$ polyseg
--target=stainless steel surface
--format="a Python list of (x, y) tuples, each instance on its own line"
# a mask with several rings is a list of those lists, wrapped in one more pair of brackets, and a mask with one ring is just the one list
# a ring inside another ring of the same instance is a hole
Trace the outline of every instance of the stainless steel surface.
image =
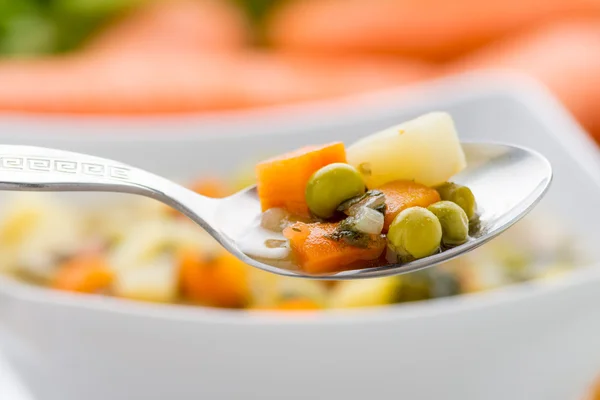
[(544, 195), (552, 179), (552, 170), (549, 162), (539, 153), (524, 148), (502, 144), (480, 143), (463, 143), (469, 166), (453, 180), (466, 185), (473, 190), (478, 203), (480, 214), (480, 226), (467, 243), (435, 255), (403, 264), (394, 264), (381, 267), (347, 271), (325, 275), (308, 275), (300, 271), (285, 269), (259, 262), (245, 255), (239, 248), (237, 244), (260, 215), (260, 207), (255, 186), (223, 199), (212, 199), (197, 194), (169, 180), (140, 169), (114, 161), (78, 153), (39, 147), (4, 145), (0, 147), (0, 190), (31, 191), (97, 191), (130, 193), (150, 197), (169, 205), (180, 211), (202, 227), (234, 255), (252, 266), (281, 275), (329, 280), (371, 278), (405, 273), (433, 266), (453, 258), (478, 247), (501, 233), (528, 213)]

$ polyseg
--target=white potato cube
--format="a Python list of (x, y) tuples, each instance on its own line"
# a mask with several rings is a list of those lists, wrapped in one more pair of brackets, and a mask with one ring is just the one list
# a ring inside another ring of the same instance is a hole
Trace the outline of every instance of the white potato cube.
[(115, 294), (122, 297), (139, 300), (162, 302), (170, 302), (176, 299), (178, 282), (177, 279), (177, 270), (173, 262), (170, 258), (165, 257), (158, 259), (150, 264), (136, 268), (120, 270), (116, 273), (114, 286)]
[(333, 289), (330, 295), (329, 304), (330, 308), (345, 308), (366, 307), (390, 304), (394, 302), (398, 295), (401, 285), (401, 281), (399, 277), (393, 276), (392, 277), (378, 278), (362, 280), (352, 280), (339, 282)]
[(368, 136), (351, 145), (347, 150), (348, 162), (360, 171), (368, 188), (376, 188), (386, 183), (398, 180), (413, 180), (424, 185), (431, 186), (442, 184), (466, 167), (466, 159), (458, 138), (451, 115), (444, 112), (434, 112)]

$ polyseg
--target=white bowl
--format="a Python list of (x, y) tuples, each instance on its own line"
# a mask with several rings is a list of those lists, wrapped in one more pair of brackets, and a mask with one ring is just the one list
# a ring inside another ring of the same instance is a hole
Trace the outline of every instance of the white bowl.
[[(271, 316), (232, 311), (138, 303), (103, 297), (71, 295), (26, 285), (0, 277), (0, 345), (17, 372), (37, 398), (55, 400), (278, 399), (353, 399), (378, 398), (488, 400), (577, 399), (600, 368), (600, 311), (600, 269), (584, 267), (560, 282), (534, 282), (487, 293), (358, 311), (325, 312), (309, 316)], [(249, 154), (261, 155), (306, 144), (342, 139), (348, 142), (375, 130), (434, 109), (448, 110), (455, 118), (462, 138), (504, 141), (532, 147), (546, 155), (555, 167), (555, 181), (542, 206), (560, 212), (567, 226), (591, 244), (597, 242), (600, 223), (600, 166), (596, 147), (547, 92), (525, 78), (468, 75), (397, 93), (390, 92), (338, 102), (336, 106), (302, 106), (273, 111), (249, 113), (226, 119), (157, 120), (151, 125), (145, 120), (104, 120), (47, 118), (35, 121), (16, 116), (0, 121), (0, 142), (46, 145), (115, 158), (172, 177), (189, 177), (207, 172), (229, 171)], [(109, 129), (103, 136), (75, 131)], [(139, 133), (146, 129), (155, 130), (142, 139)], [(600, 248), (589, 246), (599, 260)]]

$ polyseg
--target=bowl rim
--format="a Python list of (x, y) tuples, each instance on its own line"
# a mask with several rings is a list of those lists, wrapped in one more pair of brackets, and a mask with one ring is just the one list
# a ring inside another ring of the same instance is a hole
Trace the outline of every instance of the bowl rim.
[[(423, 301), (357, 309), (332, 309), (311, 313), (275, 313), (241, 309), (223, 309), (172, 304), (157, 304), (97, 295), (85, 295), (63, 292), (18, 281), (11, 277), (0, 274), (0, 295), (12, 300), (47, 306), (55, 306), (136, 317), (184, 322), (235, 324), (312, 324), (349, 323), (395, 319), (405, 320), (431, 318), (444, 314), (450, 314), (492, 307), (554, 294), (585, 284), (590, 284), (600, 280), (600, 268), (590, 265), (570, 272), (556, 281), (537, 280), (510, 285), (489, 291)], [(326, 102), (324, 112), (319, 104), (287, 106), (242, 113), (252, 119), (251, 123), (265, 124), (265, 118), (281, 121), (282, 116), (299, 115), (306, 120), (307, 111), (322, 119), (319, 124), (332, 123), (338, 115), (343, 114), (347, 124), (347, 115), (362, 120), (376, 118), (381, 113), (376, 104), (393, 104), (395, 109), (404, 105), (407, 110), (422, 108), (428, 96), (435, 95), (438, 99), (471, 100), (492, 95), (507, 95), (532, 112), (588, 175), (591, 181), (600, 188), (600, 160), (595, 142), (585, 134), (578, 124), (546, 88), (531, 78), (521, 74), (503, 71), (487, 71), (459, 75), (415, 85), (408, 89), (396, 89), (348, 98), (340, 101)], [(181, 140), (197, 142), (214, 139), (214, 135), (203, 134), (155, 135), (150, 141), (164, 141)], [(127, 142), (140, 140), (138, 135), (128, 136), (109, 134), (105, 136), (86, 137), (85, 142)], [(75, 140), (72, 134), (51, 135), (33, 135), (29, 138)], [(240, 122), (241, 115), (232, 115), (235, 124)], [(361, 113), (348, 112), (356, 107), (360, 107)], [(195, 121), (205, 125), (208, 119), (202, 118)], [(409, 92), (410, 105), (404, 100)], [(569, 130), (569, 138), (562, 133)], [(547, 115), (552, 115), (552, 121), (547, 120)], [(233, 135), (246, 136), (245, 132)], [(229, 127), (230, 120), (223, 124)], [(0, 114), (0, 125), (4, 117)], [(137, 121), (144, 124), (148, 121)]]

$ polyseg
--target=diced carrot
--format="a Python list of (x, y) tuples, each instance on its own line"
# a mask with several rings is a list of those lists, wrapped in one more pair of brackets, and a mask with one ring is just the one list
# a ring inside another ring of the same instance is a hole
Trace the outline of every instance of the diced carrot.
[(301, 216), (309, 216), (309, 210), (305, 198), (305, 187), (311, 175), (322, 167), (332, 163), (346, 163), (346, 154), (343, 142), (336, 142), (318, 146), (308, 146), (264, 161), (256, 165), (257, 184), (258, 192), (263, 211), (276, 207), (284, 208), (294, 214)]
[(190, 300), (217, 307), (242, 307), (247, 303), (249, 296), (249, 286), (246, 265), (235, 257), (224, 250), (218, 254), (207, 256), (195, 249), (182, 249), (177, 255), (180, 278), (180, 286), (183, 296)]
[(404, 209), (416, 206), (426, 207), (440, 200), (438, 192), (434, 189), (412, 181), (400, 180), (386, 184), (376, 189), (384, 193), (386, 201), (386, 208), (384, 224), (384, 232), (386, 232), (396, 216)]
[(304, 298), (295, 298), (293, 299), (285, 300), (281, 302), (274, 306), (256, 307), (252, 308), (258, 310), (273, 311), (312, 311), (322, 309), (323, 307), (312, 300)]
[(315, 310), (320, 309), (323, 307), (312, 300), (308, 299), (297, 298), (299, 299), (292, 299), (281, 302), (276, 309), (282, 310), (293, 311), (293, 310), (297, 311), (304, 310)]
[(377, 260), (385, 249), (386, 241), (381, 235), (370, 235), (368, 245), (364, 247), (353, 246), (341, 240), (336, 240), (329, 237), (338, 227), (338, 223), (312, 223), (308, 224), (299, 222), (286, 228), (283, 233), (290, 241), (290, 245), (296, 262), (303, 271), (310, 273), (328, 273), (358, 267), (367, 262)]
[(60, 266), (51, 284), (52, 287), (57, 289), (76, 292), (93, 293), (106, 289), (111, 285), (113, 278), (113, 274), (103, 257), (96, 254), (86, 254), (72, 258)]

